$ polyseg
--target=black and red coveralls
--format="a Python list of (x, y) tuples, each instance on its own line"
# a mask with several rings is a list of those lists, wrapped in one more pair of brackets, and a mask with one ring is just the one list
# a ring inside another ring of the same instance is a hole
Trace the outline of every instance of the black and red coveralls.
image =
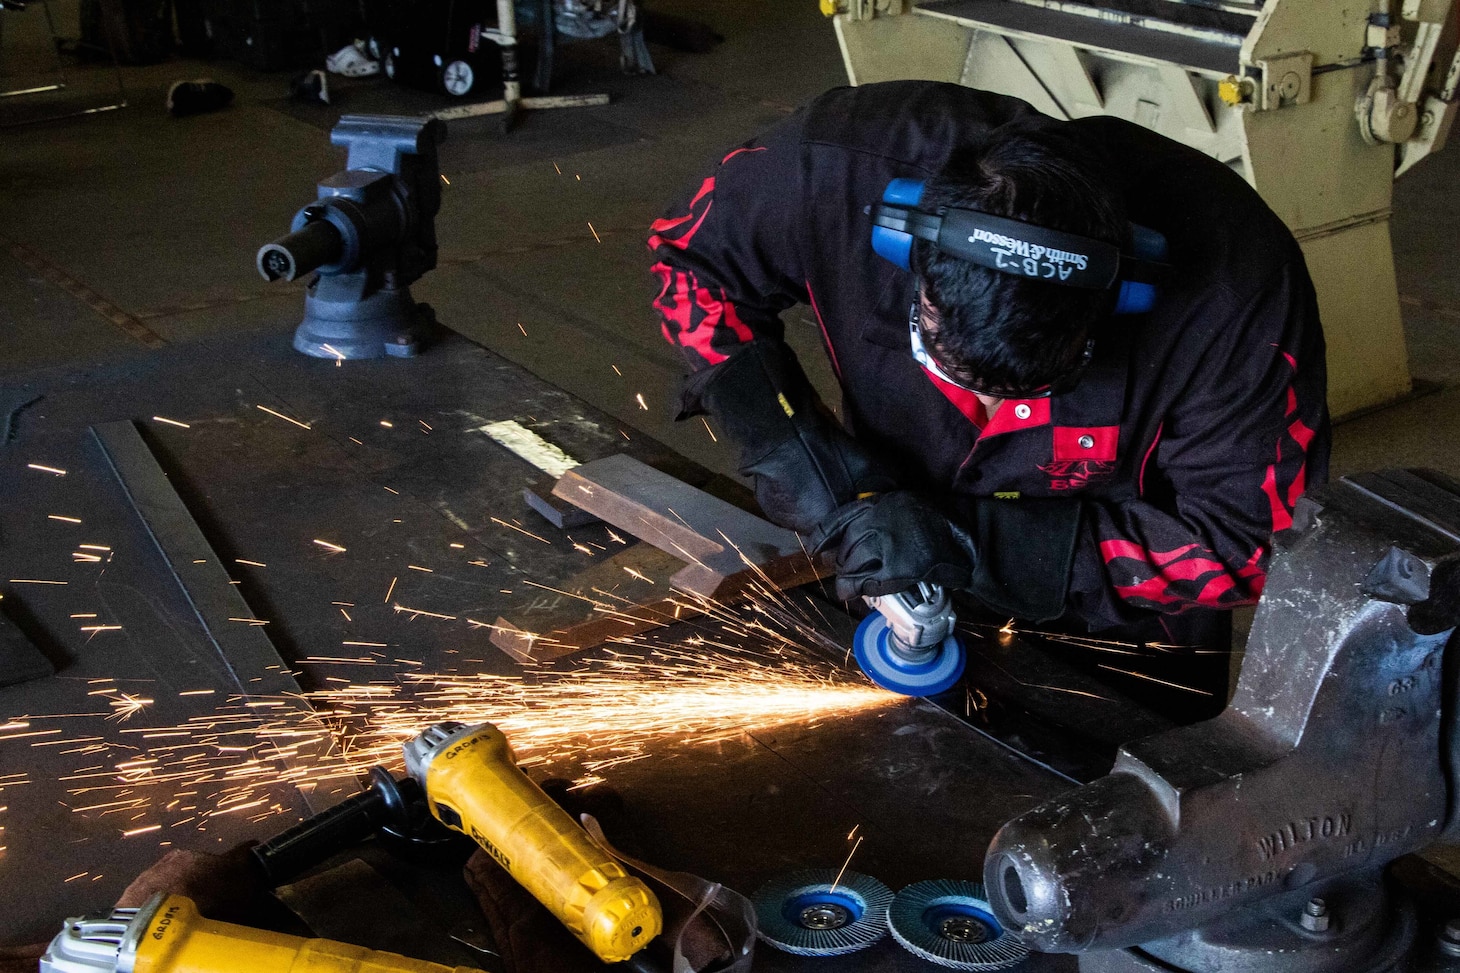
[[(925, 82), (897, 82), (831, 90), (776, 126), (725, 155), (704, 181), (653, 225), (649, 242), (661, 288), (655, 302), (666, 338), (681, 348), (692, 373), (720, 365), (753, 339), (782, 341), (780, 313), (797, 302), (809, 305), (842, 389), (846, 425), (909, 489), (969, 500), (1061, 498), (1080, 501), (1079, 523), (1064, 596), (1064, 612), (1098, 629), (1201, 607), (1224, 610), (1254, 602), (1262, 591), (1273, 533), (1289, 526), (1296, 498), (1326, 477), (1328, 450), (1324, 343), (1313, 289), (1294, 237), (1240, 176), (1200, 153), (1122, 120), (1102, 116), (1066, 122), (1041, 117), (1025, 102), (953, 85)], [(894, 177), (932, 178), (960, 143), (1005, 126), (1055, 125), (1107, 160), (1132, 221), (1165, 234), (1171, 268), (1149, 313), (1115, 317), (1097, 336), (1093, 362), (1076, 390), (1053, 398), (1005, 401), (989, 421), (974, 395), (939, 382), (910, 357), (908, 318), (916, 278), (873, 253), (869, 207)], [(981, 552), (1008, 590), (1020, 586), (1019, 539), (1005, 533), (995, 541), (1006, 550)]]

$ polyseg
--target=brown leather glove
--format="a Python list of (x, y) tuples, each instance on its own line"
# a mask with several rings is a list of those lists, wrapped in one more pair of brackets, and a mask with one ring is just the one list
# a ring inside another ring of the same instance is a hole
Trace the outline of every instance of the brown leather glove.
[[(115, 905), (119, 908), (137, 908), (157, 892), (185, 895), (196, 903), (201, 913), (215, 919), (248, 925), (268, 924), (267, 920), (277, 917), (280, 907), (269, 896), (250, 862), (248, 849), (254, 842), (239, 845), (222, 855), (179, 850), (170, 851), (135, 879), (124, 891)], [(0, 947), (0, 973), (35, 973), (49, 942), (15, 947)], [(58, 930), (64, 917), (57, 917)]]
[(216, 920), (247, 925), (259, 925), (260, 900), (268, 898), (268, 893), (250, 859), (249, 849), (255, 842), (247, 842), (221, 854), (172, 849), (140, 875), (124, 890), (117, 903), (118, 908), (140, 908), (154, 893), (178, 894), (192, 899), (201, 914)]
[(39, 960), (46, 950), (48, 943), (9, 947), (0, 947), (0, 973), (37, 973)]

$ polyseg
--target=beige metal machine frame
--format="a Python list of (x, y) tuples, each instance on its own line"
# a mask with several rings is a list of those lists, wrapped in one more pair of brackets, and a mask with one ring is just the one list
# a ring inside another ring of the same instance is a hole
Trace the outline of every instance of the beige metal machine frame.
[(1051, 116), (1068, 119), (1103, 114), (1125, 118), (1198, 149), (1241, 172), (1296, 234), (1316, 285), (1328, 342), (1331, 411), (1338, 417), (1389, 402), (1411, 391), (1389, 227), (1393, 179), (1443, 145), (1455, 114), (1460, 62), (1452, 0), (1385, 0), (1186, 0), (821, 0), (835, 27), (851, 83), (917, 78), (952, 82), (1020, 97)]

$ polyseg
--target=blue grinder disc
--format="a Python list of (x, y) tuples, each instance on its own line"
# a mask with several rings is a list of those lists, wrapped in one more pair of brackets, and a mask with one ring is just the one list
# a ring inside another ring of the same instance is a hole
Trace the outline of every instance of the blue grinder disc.
[(901, 694), (920, 697), (938, 694), (952, 688), (963, 674), (967, 652), (956, 635), (947, 636), (929, 660), (911, 665), (901, 660), (889, 646), (890, 631), (885, 618), (880, 612), (872, 611), (859, 624), (853, 639), (854, 655), (861, 669), (877, 685)]
[(890, 930), (897, 942), (916, 955), (931, 962), (951, 969), (985, 971), (1004, 969), (1022, 962), (1028, 954), (1028, 947), (1012, 932), (1002, 926), (994, 916), (982, 885), (973, 882), (954, 880), (931, 880), (910, 885), (897, 894), (889, 911)]
[(807, 956), (837, 956), (861, 950), (879, 941), (887, 933), (887, 911), (893, 897), (891, 890), (875, 879), (849, 870), (839, 876), (833, 869), (794, 872), (769, 881), (752, 896), (758, 923), (757, 935), (760, 939), (785, 952)]

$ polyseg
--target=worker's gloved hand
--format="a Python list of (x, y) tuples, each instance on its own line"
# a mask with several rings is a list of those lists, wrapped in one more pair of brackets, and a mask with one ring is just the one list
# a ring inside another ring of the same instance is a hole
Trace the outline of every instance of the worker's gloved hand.
[(708, 410), (740, 450), (740, 473), (753, 476), (756, 500), (769, 520), (799, 532), (808, 534), (826, 515), (861, 495), (892, 489), (896, 484), (867, 452), (825, 411), (794, 355), (782, 344), (758, 339), (738, 350), (726, 361), (690, 377), (683, 391), (681, 418)]
[(949, 520), (946, 515), (920, 495), (906, 491), (896, 491), (845, 504), (820, 522), (813, 537), (815, 553), (835, 551), (837, 597), (850, 601), (859, 596), (879, 596), (901, 592), (921, 581), (958, 589), (967, 589), (978, 561), (976, 542), (967, 530)]

